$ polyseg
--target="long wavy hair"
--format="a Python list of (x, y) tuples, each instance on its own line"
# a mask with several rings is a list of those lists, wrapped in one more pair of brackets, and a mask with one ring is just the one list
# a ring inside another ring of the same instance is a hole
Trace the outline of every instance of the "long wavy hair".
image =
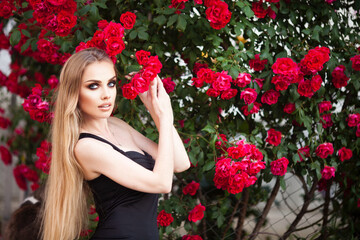
[(45, 198), (42, 206), (41, 237), (45, 240), (72, 240), (79, 237), (82, 230), (86, 228), (88, 224), (88, 199), (90, 192), (84, 178), (82, 169), (75, 157), (74, 150), (76, 144), (79, 138), (82, 115), (78, 105), (81, 82), (84, 71), (88, 65), (95, 62), (106, 61), (113, 63), (105, 51), (95, 48), (89, 48), (74, 54), (69, 58), (62, 68), (59, 81), (59, 85), (55, 93), (54, 116), (51, 127), (52, 157), (50, 170), (45, 189)]

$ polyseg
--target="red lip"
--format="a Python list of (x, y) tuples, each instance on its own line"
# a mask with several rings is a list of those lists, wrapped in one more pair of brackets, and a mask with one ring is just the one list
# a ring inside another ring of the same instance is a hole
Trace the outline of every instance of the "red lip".
[(110, 103), (105, 103), (103, 104), (102, 104), (98, 107), (101, 108), (105, 106), (111, 107), (113, 105)]

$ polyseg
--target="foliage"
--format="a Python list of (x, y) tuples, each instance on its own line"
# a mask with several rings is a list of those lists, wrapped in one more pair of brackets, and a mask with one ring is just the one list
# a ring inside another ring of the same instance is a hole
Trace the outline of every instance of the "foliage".
[[(3, 36), (12, 46), (3, 42), (1, 48), (10, 48), (12, 61), (12, 73), (8, 76), (0, 76), (0, 83), (10, 91), (24, 98), (28, 97), (35, 83), (40, 83), (45, 90), (53, 88), (44, 80), (59, 72), (62, 64), (80, 43), (90, 40), (98, 28), (98, 21), (103, 20), (119, 22), (121, 14), (130, 11), (136, 14), (136, 22), (132, 29), (125, 29), (125, 50), (116, 55), (120, 86), (127, 83), (124, 75), (140, 70), (134, 55), (139, 50), (146, 50), (159, 57), (162, 64), (161, 77), (171, 77), (176, 84), (175, 90), (170, 93), (177, 127), (188, 151), (192, 166), (187, 172), (176, 174), (173, 191), (161, 200), (159, 209), (172, 214), (173, 222), (168, 226), (158, 226), (163, 239), (176, 239), (180, 237), (178, 229), (183, 226), (189, 235), (199, 235), (206, 239), (239, 239), (245, 235), (251, 238), (255, 237), (259, 229), (252, 234), (244, 231), (241, 222), (247, 215), (254, 214), (252, 207), (261, 202), (273, 203), (272, 194), (276, 195), (279, 185), (285, 189), (284, 172), (292, 173), (303, 180), (305, 192), (303, 209), (298, 213), (299, 218), (307, 209), (307, 203), (317, 188), (329, 195), (330, 186), (336, 186), (336, 192), (324, 201), (324, 219), (321, 226), (321, 235), (330, 239), (355, 237), (359, 230), (359, 208), (360, 190), (359, 185), (360, 111), (359, 100), (360, 76), (359, 1), (343, 0), (314, 0), (310, 1), (270, 0), (260, 2), (245, 0), (225, 1), (232, 16), (229, 22), (215, 29), (210, 9), (220, 1), (204, 0), (203, 5), (196, 1), (111, 1), (103, 0), (85, 1), (77, 0), (76, 23), (67, 35), (36, 20), (36, 1), (6, 1), (17, 9), (11, 17), (3, 13), (1, 20), (4, 26), (13, 18), (16, 23), (9, 36)], [(229, 148), (238, 146), (239, 139), (254, 145), (261, 151), (266, 168), (256, 174), (257, 180), (236, 194), (217, 188), (214, 182), (216, 163), (223, 157), (241, 163), (249, 157), (243, 155), (240, 160), (229, 152)], [(130, 100), (122, 97), (119, 90), (116, 116), (122, 118), (151, 139), (156, 140), (156, 133), (150, 117), (138, 99)], [(32, 166), (36, 160), (36, 148), (40, 147), (40, 141), (31, 141), (26, 137), (9, 143), (11, 151), (27, 159), (20, 162)], [(36, 132), (46, 139), (48, 126), (38, 123), (19, 111), (13, 111), (11, 130), (16, 128), (20, 120), (26, 121), (25, 136)], [(229, 86), (222, 90), (211, 82), (200, 81), (199, 68), (210, 69), (217, 80)], [(204, 218), (195, 222), (188, 220), (189, 213), (200, 203), (206, 208)], [(193, 181), (201, 184), (194, 195), (184, 194), (183, 188)], [(264, 186), (274, 178), (278, 184), (271, 191)], [(297, 228), (294, 222), (282, 238), (286, 238)], [(234, 92), (227, 97), (221, 94), (230, 87)], [(335, 176), (327, 174), (330, 166), (335, 169)], [(337, 153), (343, 147), (352, 151), (341, 154)], [(266, 218), (266, 211), (256, 214), (261, 219)], [(53, 8), (53, 14), (61, 15), (59, 8)], [(280, 164), (270, 164), (280, 159)]]

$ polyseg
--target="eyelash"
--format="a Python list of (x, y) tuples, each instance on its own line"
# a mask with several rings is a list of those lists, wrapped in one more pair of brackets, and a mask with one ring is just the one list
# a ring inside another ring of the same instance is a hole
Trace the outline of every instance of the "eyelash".
[[(100, 85), (97, 83), (93, 83), (89, 85), (88, 88), (92, 90), (98, 89), (96, 88)], [(115, 80), (111, 81), (107, 84), (111, 86), (108, 87), (112, 88), (116, 86), (116, 81)]]

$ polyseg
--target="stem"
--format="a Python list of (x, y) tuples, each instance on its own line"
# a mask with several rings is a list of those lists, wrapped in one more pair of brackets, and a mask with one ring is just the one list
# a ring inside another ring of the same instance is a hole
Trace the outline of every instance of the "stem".
[(228, 222), (226, 229), (224, 231), (223, 235), (222, 240), (224, 240), (227, 232), (232, 224), (234, 217), (237, 211), (241, 201), (243, 200), (239, 199), (236, 203), (236, 204), (234, 208), (229, 221)]
[(280, 188), (280, 180), (279, 176), (276, 180), (275, 186), (274, 187), (268, 200), (261, 216), (254, 229), (253, 230), (252, 234), (248, 237), (251, 237), (248, 239), (252, 240), (256, 238), (255, 237), (259, 234), (260, 227), (261, 228), (264, 223), (272, 205)]
[[(207, 230), (206, 224), (206, 220), (204, 217), (201, 222), (202, 226), (203, 230), (202, 228), (203, 236), (203, 240), (207, 240), (208, 239), (206, 234)], [(200, 187), (198, 191), (199, 192), (199, 196), (200, 200), (203, 204), (203, 206), (207, 205), (205, 203), (205, 199), (202, 193), (202, 191)]]
[(330, 194), (330, 184), (327, 183), (325, 195), (325, 200), (323, 212), (323, 218), (322, 229), (322, 233), (318, 239), (327, 239), (328, 233), (327, 227), (329, 212)]
[(302, 218), (307, 211), (307, 209), (309, 205), (310, 204), (317, 186), (318, 180), (315, 175), (314, 180), (314, 182), (309, 192), (305, 195), (304, 199), (304, 203), (302, 208), (300, 212), (297, 215), (297, 216), (288, 229), (280, 239), (283, 240), (287, 239), (290, 235), (291, 233), (295, 231), (295, 228)]
[(241, 238), (243, 227), (244, 221), (246, 216), (246, 212), (249, 199), (249, 191), (245, 188), (243, 191), (242, 202), (241, 206), (240, 215), (237, 226), (236, 231), (236, 240), (240, 240)]

